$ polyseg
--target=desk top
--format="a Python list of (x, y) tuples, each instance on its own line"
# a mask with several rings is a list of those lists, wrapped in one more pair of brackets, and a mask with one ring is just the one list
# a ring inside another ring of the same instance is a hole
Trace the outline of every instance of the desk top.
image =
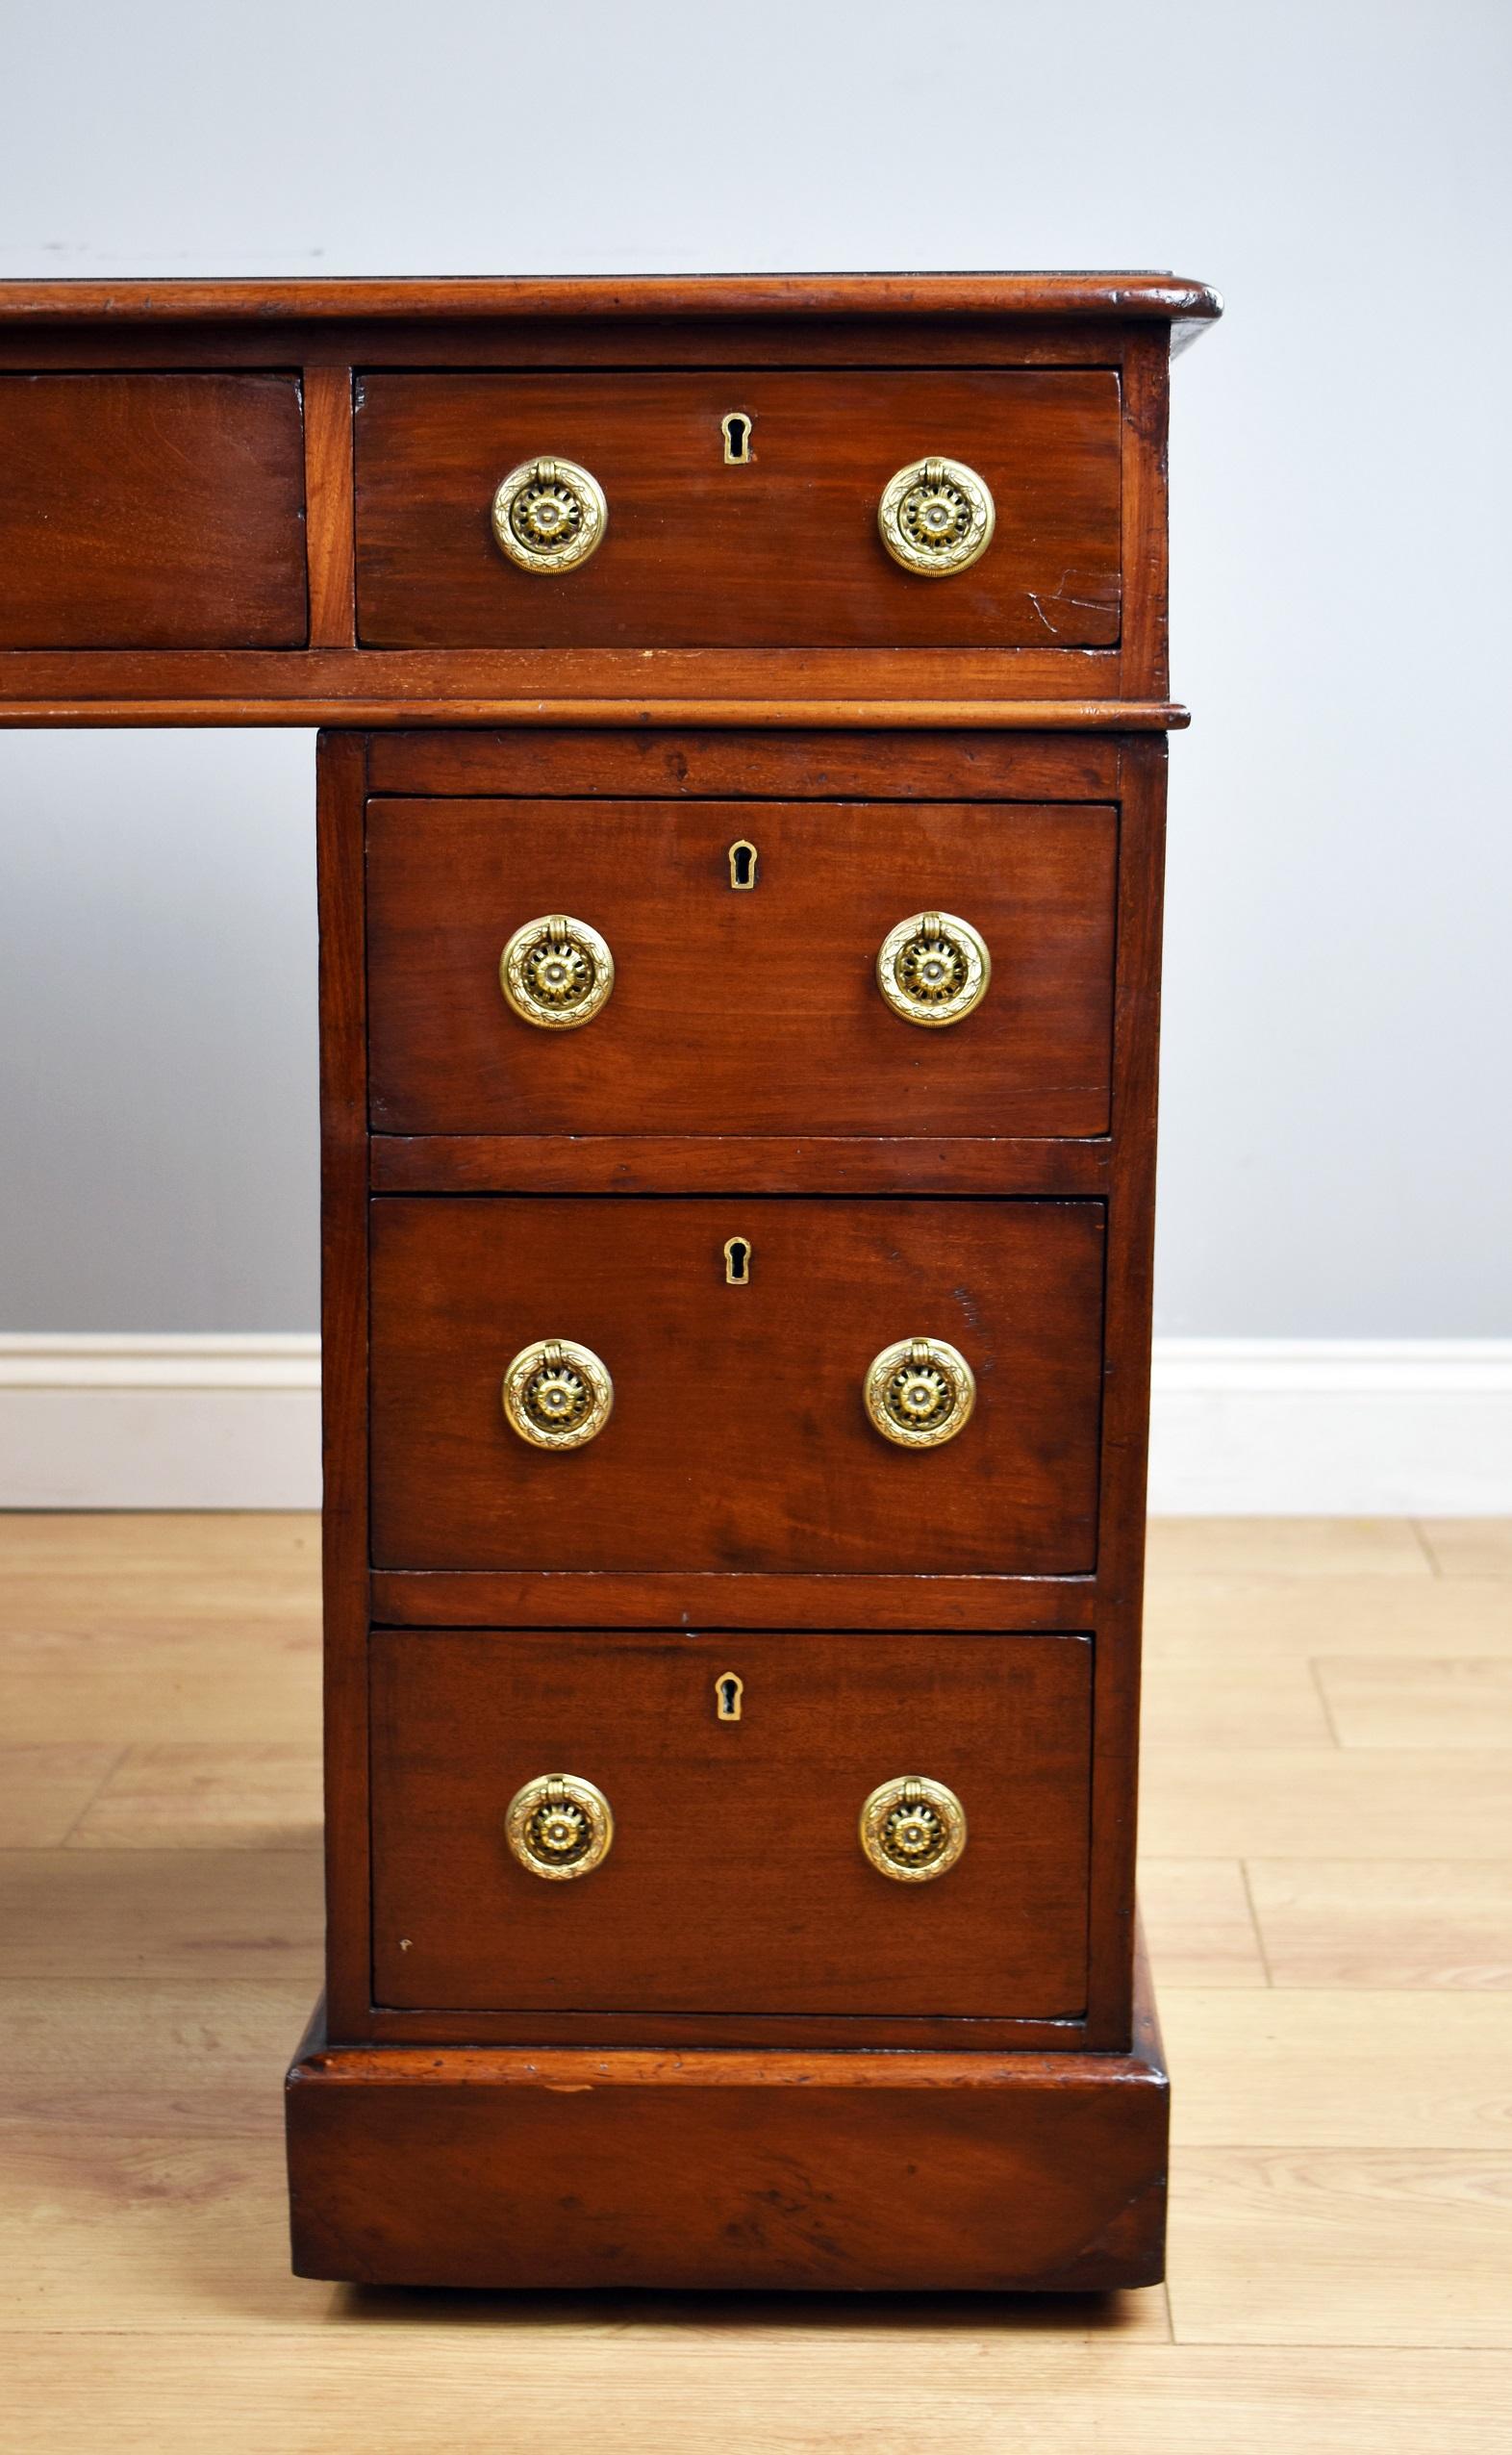
[[(1169, 356), (1222, 311), (1215, 291), (1161, 271), (354, 280), (0, 282), (0, 723), (566, 724), (1161, 730), (1185, 720), (1166, 696), (1164, 453)], [(499, 532), (500, 500), (531, 469), (583, 479), (603, 505), (605, 550), (554, 569)], [(931, 572), (886, 542), (886, 495), (948, 469), (973, 487), (985, 533), (960, 572)]]
[(1222, 313), (1221, 296), (1209, 287), (1162, 271), (1046, 272), (856, 273), (246, 280), (0, 281), (0, 323), (59, 322), (153, 323), (285, 319), (304, 322), (566, 317), (603, 318), (922, 316), (1147, 317), (1196, 332)]

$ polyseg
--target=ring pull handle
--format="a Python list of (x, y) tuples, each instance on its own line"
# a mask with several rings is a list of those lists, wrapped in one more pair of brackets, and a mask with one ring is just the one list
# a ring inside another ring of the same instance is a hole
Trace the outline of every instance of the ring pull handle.
[(532, 1342), (514, 1355), (503, 1376), (501, 1399), (507, 1424), (527, 1445), (551, 1451), (578, 1449), (596, 1437), (609, 1422), (614, 1404), (614, 1385), (608, 1369), (592, 1350), (566, 1338)]
[(862, 1851), (875, 1870), (893, 1881), (910, 1884), (932, 1883), (957, 1863), (968, 1843), (968, 1824), (962, 1801), (947, 1785), (918, 1774), (886, 1781), (871, 1792), (862, 1808), (858, 1828)]
[(537, 574), (570, 571), (585, 564), (602, 543), (609, 512), (603, 492), (590, 471), (575, 462), (554, 456), (541, 456), (517, 466), (498, 483), (491, 504), (491, 531), (502, 553), (518, 568)]
[(599, 1015), (612, 994), (616, 978), (613, 954), (604, 937), (588, 924), (561, 913), (535, 917), (514, 932), (502, 951), (499, 966), (500, 986), (508, 1005), (522, 1020), (540, 1028), (563, 1030), (580, 1028)]
[(955, 1438), (966, 1426), (975, 1405), (976, 1386), (972, 1369), (958, 1350), (942, 1339), (915, 1337), (891, 1343), (874, 1357), (865, 1378), (864, 1398), (867, 1413), (874, 1428), (891, 1442), (913, 1450), (934, 1447)]
[(547, 1881), (562, 1882), (581, 1878), (602, 1862), (614, 1842), (614, 1814), (602, 1790), (582, 1777), (556, 1774), (535, 1778), (520, 1787), (506, 1809), (505, 1829), (508, 1845), (517, 1861), (532, 1874)]
[(985, 940), (971, 924), (956, 915), (929, 909), (913, 915), (891, 929), (877, 951), (876, 975), (879, 988), (891, 1009), (909, 1024), (937, 1028), (954, 1025), (972, 1012), (986, 995), (992, 976), (991, 955)]
[(996, 514), (994, 499), (985, 480), (966, 464), (941, 456), (929, 456), (898, 470), (884, 489), (878, 507), (878, 529), (887, 553), (907, 571), (926, 577), (948, 577), (970, 568), (985, 553), (994, 534)]

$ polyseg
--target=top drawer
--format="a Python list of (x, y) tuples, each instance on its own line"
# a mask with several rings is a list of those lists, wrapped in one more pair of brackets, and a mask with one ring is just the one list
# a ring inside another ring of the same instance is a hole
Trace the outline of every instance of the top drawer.
[[(370, 374), (359, 384), (356, 454), (359, 640), (366, 646), (904, 646), (1109, 647), (1121, 637), (1120, 381), (1114, 370), (733, 370), (551, 375)], [(991, 542), (970, 567), (925, 578), (892, 560), (878, 533), (878, 501), (896, 471), (933, 456), (967, 465), (989, 489), (996, 516)], [(580, 465), (601, 488), (608, 517), (599, 547), (569, 570), (534, 571), (511, 562), (494, 542), (491, 514), (499, 481), (522, 464), (545, 457)], [(726, 418), (743, 419), (750, 459), (727, 461)]]
[(303, 437), (299, 387), (292, 374), (88, 374), (0, 376), (0, 648), (272, 648), (303, 646), (307, 637)]

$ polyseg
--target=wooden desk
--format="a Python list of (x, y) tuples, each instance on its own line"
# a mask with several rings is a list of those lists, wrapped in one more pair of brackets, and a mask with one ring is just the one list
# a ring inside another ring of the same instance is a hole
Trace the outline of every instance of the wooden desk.
[(1105, 2288), (1160, 2275), (1167, 2097), (1151, 2007), (1135, 1963), (1132, 1875), (1165, 749), (1165, 417), (1170, 348), (1219, 312), (1212, 292), (1160, 274), (547, 282), (0, 285), (0, 714), (7, 722), (320, 724), (329, 1980), (288, 2083), (295, 2265), (305, 2274), (406, 2284)]

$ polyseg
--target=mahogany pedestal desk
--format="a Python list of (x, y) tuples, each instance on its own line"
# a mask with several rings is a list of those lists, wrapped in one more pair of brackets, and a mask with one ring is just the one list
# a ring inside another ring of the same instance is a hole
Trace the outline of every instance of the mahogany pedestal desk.
[(1170, 349), (1219, 311), (1200, 286), (1146, 275), (0, 286), (0, 712), (13, 723), (317, 723), (323, 1134), (328, 1962), (326, 1991), (287, 2082), (295, 2267), (306, 2275), (404, 2285), (1099, 2289), (1156, 2280), (1163, 2255), (1166, 2076), (1134, 1941), (1133, 1870), (1165, 737), (1185, 717), (1167, 700), (1165, 437)]

